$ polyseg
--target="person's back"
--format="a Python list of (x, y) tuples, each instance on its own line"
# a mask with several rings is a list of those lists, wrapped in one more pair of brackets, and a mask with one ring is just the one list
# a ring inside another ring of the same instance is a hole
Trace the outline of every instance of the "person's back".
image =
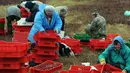
[(29, 22), (34, 22), (34, 19), (36, 14), (39, 10), (38, 9), (38, 5), (35, 3), (33, 3), (29, 1), (29, 3), (28, 1), (25, 5), (25, 8), (28, 8), (30, 10), (31, 14), (30, 16), (26, 18), (26, 21)]
[(98, 24), (100, 28), (98, 31), (100, 36), (98, 37), (102, 38), (106, 37), (106, 21), (104, 17), (100, 15), (97, 17), (99, 20), (99, 24)]

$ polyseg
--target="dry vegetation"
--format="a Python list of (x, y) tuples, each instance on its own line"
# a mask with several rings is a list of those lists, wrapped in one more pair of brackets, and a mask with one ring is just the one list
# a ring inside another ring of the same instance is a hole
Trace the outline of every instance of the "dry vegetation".
[[(99, 11), (99, 13), (105, 17), (107, 21), (107, 33), (116, 33), (120, 34), (126, 41), (129, 38), (130, 34), (129, 35), (130, 31), (129, 30), (130, 26), (128, 25), (127, 24), (127, 18), (123, 16), (124, 11), (129, 9), (130, 0), (47, 0), (47, 2), (45, 3), (50, 4), (56, 6), (60, 5), (64, 5), (68, 6), (69, 9), (68, 16), (66, 17), (66, 21), (65, 30), (67, 34), (74, 33), (84, 33), (85, 26), (92, 20), (91, 14), (95, 8)], [(63, 68), (66, 69), (68, 69), (70, 65), (77, 64), (79, 65), (80, 64), (83, 62), (90, 62), (92, 66), (93, 65), (97, 63), (97, 58), (101, 51), (90, 51), (88, 47), (82, 47), (83, 49), (83, 53), (74, 57), (59, 57), (61, 58), (57, 61), (63, 62), (64, 66)], [(7, 6), (0, 6), (0, 17), (4, 17), (5, 15), (5, 10)]]

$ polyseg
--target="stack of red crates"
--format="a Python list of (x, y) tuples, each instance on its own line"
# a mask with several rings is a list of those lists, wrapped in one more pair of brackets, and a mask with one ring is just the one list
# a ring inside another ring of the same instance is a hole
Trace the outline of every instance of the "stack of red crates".
[(17, 23), (14, 23), (13, 26), (14, 30), (14, 34), (12, 35), (14, 35), (12, 39), (13, 42), (28, 42), (28, 35), (30, 31), (32, 26), (18, 26)]
[(34, 38), (35, 38), (35, 39), (37, 43), (36, 47), (34, 48), (36, 52), (33, 54), (33, 58), (34, 58), (36, 63), (41, 63), (46, 60), (54, 60), (59, 58), (58, 54), (56, 52), (57, 49), (58, 51), (59, 47), (57, 44), (57, 42), (58, 42), (60, 38), (57, 34), (58, 33), (53, 32), (55, 31), (52, 32), (48, 30), (46, 33), (42, 32), (37, 33)]
[(106, 38), (107, 39), (91, 39), (90, 42), (90, 47), (89, 45), (90, 50), (103, 49), (107, 48), (112, 42), (115, 37), (119, 35), (120, 34), (108, 34)]
[(54, 73), (59, 70), (62, 69), (62, 63), (58, 62), (50, 61), (52, 60), (48, 60), (36, 66), (30, 68), (30, 70), (31, 72), (29, 73)]
[(80, 46), (80, 40), (78, 40), (70, 38), (65, 38), (67, 39), (63, 39), (60, 41), (68, 45), (75, 54), (80, 54), (82, 52), (82, 48)]
[(31, 55), (30, 53), (29, 55), (26, 53), (28, 48), (29, 48), (29, 43), (22, 43), (10, 42), (6, 42), (2, 41), (4, 42), (0, 42), (0, 73), (27, 73), (29, 68), (29, 66), (24, 64), (27, 62), (29, 62)]

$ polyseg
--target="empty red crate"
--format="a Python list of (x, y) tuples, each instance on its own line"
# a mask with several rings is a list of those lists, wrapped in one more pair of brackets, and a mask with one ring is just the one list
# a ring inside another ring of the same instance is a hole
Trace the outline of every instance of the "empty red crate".
[(24, 65), (23, 67), (22, 65), (19, 71), (19, 73), (28, 73), (29, 71), (29, 66)]
[(1, 43), (0, 46), (0, 58), (18, 58), (23, 57), (26, 53), (26, 52), (29, 47), (29, 43), (25, 43), (11, 42), (3, 42), (5, 43)]
[(51, 56), (47, 55), (49, 56), (45, 55), (47, 56), (34, 54), (33, 55), (32, 57), (36, 63), (42, 63), (43, 61), (50, 60), (56, 60), (60, 57), (59, 56), (56, 52), (54, 56)]
[(35, 41), (37, 42), (37, 46), (50, 47), (56, 47), (57, 46), (56, 42), (47, 41), (41, 40), (37, 40), (39, 41)]
[(12, 40), (14, 42), (28, 42), (28, 38), (27, 40), (29, 32), (26, 32), (14, 31), (14, 34)]
[(117, 36), (119, 36), (119, 34), (108, 34), (106, 38), (108, 40), (112, 40)]
[(82, 52), (82, 48), (80, 48), (80, 40), (73, 39), (69, 38), (61, 40), (62, 43), (64, 43), (72, 49), (75, 54), (78, 54)]
[(58, 45), (54, 47), (50, 46), (52, 47), (46, 46), (48, 47), (39, 46), (37, 46), (33, 49), (37, 49), (36, 50), (38, 49), (49, 50), (59, 50), (59, 46)]
[(32, 56), (32, 54), (28, 54), (20, 58), (20, 62), (23, 63), (29, 62), (31, 60)]
[(12, 61), (0, 61), (0, 69), (20, 69), (21, 65), (20, 62)]
[(102, 65), (98, 64), (94, 66), (98, 69), (98, 70), (100, 73), (109, 72), (111, 73), (116, 71), (121, 72), (122, 70), (113, 66), (109, 64)]
[(3, 69), (0, 69), (0, 73), (20, 73), (18, 70), (14, 69), (5, 69), (7, 70)]
[(92, 73), (90, 71), (91, 67), (89, 66), (85, 66), (75, 65), (71, 65), (69, 71), (69, 73)]
[(69, 38), (65, 39), (63, 39), (60, 41), (66, 44), (70, 47), (76, 46), (80, 46), (80, 40), (73, 39)]
[(29, 32), (30, 31), (32, 26), (17, 26), (17, 24), (14, 28), (15, 31), (25, 32)]
[(48, 60), (36, 66), (31, 68), (31, 73), (53, 73), (61, 69), (62, 67), (62, 63), (58, 62), (50, 61), (52, 60)]
[(64, 70), (59, 72), (62, 73), (92, 73), (90, 71), (78, 70), (67, 70), (69, 71), (65, 70), (67, 71)]
[(77, 54), (81, 54), (83, 49), (79, 47), (75, 48), (71, 47), (73, 48), (71, 48), (74, 53)]
[(103, 49), (107, 48), (110, 43), (108, 40), (102, 39), (91, 39), (90, 42), (90, 47), (89, 45), (90, 49), (90, 50)]
[(57, 50), (51, 50), (47, 49), (49, 50), (41, 49), (36, 49), (36, 54), (39, 55), (47, 55), (54, 56), (56, 51)]
[(52, 33), (42, 32), (38, 32), (34, 37), (36, 40), (40, 38), (49, 40), (49, 38), (52, 42), (54, 40), (55, 41), (56, 40), (57, 41), (61, 38), (56, 34), (58, 33)]
[(20, 69), (0, 69), (0, 73), (28, 73), (29, 69), (29, 66), (21, 66)]
[(120, 71), (114, 71), (111, 73), (123, 73)]
[(85, 70), (90, 71), (91, 67), (89, 66), (76, 65), (71, 65), (69, 70)]
[(26, 9), (22, 7), (21, 9), (20, 7), (21, 14), (22, 12), (22, 17), (28, 17), (30, 14)]

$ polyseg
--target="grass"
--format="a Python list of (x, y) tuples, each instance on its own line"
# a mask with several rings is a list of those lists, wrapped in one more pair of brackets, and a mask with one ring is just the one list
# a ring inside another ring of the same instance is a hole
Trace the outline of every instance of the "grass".
[[(86, 25), (90, 23), (92, 19), (91, 15), (93, 6), (93, 3), (95, 3), (95, 0), (47, 0), (47, 2), (45, 3), (50, 4), (56, 6), (64, 5), (62, 6), (68, 6), (69, 9), (68, 14), (66, 18), (65, 30), (67, 35), (73, 34), (76, 33), (85, 33), (84, 30), (86, 27)], [(90, 51), (88, 47), (81, 47), (83, 48), (83, 52), (79, 55), (77, 55), (74, 57), (60, 57), (58, 61), (63, 63), (63, 69), (68, 70), (71, 64), (72, 65), (79, 65), (83, 62), (90, 62), (92, 66), (93, 65), (97, 63), (97, 59), (98, 55), (103, 51)], [(126, 40), (128, 39), (130, 35), (130, 31), (128, 31), (130, 27), (130, 25), (117, 23), (113, 23), (111, 24), (107, 24), (107, 34), (110, 33), (115, 33), (119, 34)], [(5, 15), (7, 6), (0, 6), (0, 17), (4, 17)]]
[(0, 17), (5, 17), (6, 15), (6, 10), (8, 6), (0, 6)]

